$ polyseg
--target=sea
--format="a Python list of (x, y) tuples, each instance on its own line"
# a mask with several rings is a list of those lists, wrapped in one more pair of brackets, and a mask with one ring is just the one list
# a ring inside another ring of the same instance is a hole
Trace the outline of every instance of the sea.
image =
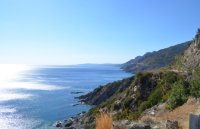
[(104, 85), (110, 82), (123, 79), (131, 76), (132, 74), (125, 72), (117, 65), (106, 64), (102, 65), (96, 64), (72, 65), (43, 65), (41, 66), (16, 64), (2, 64), (0, 67), (0, 129), (52, 129), (56, 128), (53, 126), (56, 121), (62, 121), (78, 114), (83, 111), (87, 111), (92, 107), (88, 105), (81, 105), (75, 97), (85, 94), (91, 91), (101, 85)]

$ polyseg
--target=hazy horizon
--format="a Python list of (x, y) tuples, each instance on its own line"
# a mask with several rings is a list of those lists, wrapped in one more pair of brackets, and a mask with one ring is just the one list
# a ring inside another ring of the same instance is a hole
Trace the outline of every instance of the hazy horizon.
[(16, 1), (12, 0), (2, 1), (0, 5), (0, 14), (1, 18), (0, 23), (0, 63), (7, 64), (18, 64), (41, 65), (62, 65), (83, 64), (87, 63), (100, 64), (110, 63), (115, 64), (121, 64), (137, 56), (171, 46), (190, 40), (194, 37), (196, 31), (199, 26), (200, 17), (198, 16), (200, 1), (196, 0), (190, 0), (183, 1), (179, 0), (175, 1), (171, 0), (162, 2), (158, 0), (147, 1), (143, 0), (138, 1), (126, 0), (128, 1), (110, 0), (93, 1), (91, 0), (81, 1), (75, 0), (71, 1), (59, 0), (51, 0), (47, 1), (43, 0), (32, 0), (28, 1), (24, 0), (20, 0)]

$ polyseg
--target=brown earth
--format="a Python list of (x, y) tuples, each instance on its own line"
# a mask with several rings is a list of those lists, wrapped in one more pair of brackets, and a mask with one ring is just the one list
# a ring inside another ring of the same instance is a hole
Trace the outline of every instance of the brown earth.
[(166, 110), (165, 106), (158, 106), (157, 111), (150, 110), (149, 112), (155, 112), (155, 114), (154, 115), (150, 114), (147, 113), (143, 115), (140, 119), (140, 121), (148, 123), (152, 123), (150, 124), (155, 125), (155, 128), (165, 128), (165, 124), (167, 120), (173, 120), (178, 121), (178, 123), (181, 129), (188, 129), (189, 127), (189, 114), (191, 113), (196, 114), (200, 114), (200, 101), (199, 99), (189, 98), (187, 102), (183, 105), (177, 108), (172, 111), (166, 111)]

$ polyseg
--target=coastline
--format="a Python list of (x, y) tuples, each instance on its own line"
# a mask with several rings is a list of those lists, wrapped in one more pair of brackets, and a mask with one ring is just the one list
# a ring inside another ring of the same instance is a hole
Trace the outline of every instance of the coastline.
[(84, 125), (80, 123), (84, 120), (82, 119), (85, 119), (87, 117), (87, 113), (89, 112), (84, 112), (84, 111), (80, 113), (79, 113), (73, 117), (71, 117), (68, 119), (61, 121), (57, 121), (53, 126), (60, 129), (84, 129)]
[[(84, 105), (95, 106), (86, 112), (81, 112), (74, 116), (64, 120), (55, 122), (54, 127), (61, 129), (93, 129), (95, 125), (95, 116), (91, 115), (91, 110), (95, 110), (95, 107), (98, 107), (100, 104), (108, 99), (116, 93), (123, 90), (129, 86), (131, 82), (135, 75), (133, 75), (133, 76), (116, 81), (105, 84), (107, 85), (97, 87), (90, 92), (74, 98), (77, 99), (78, 99), (79, 105)], [(135, 124), (137, 126), (149, 126), (145, 124), (139, 124), (136, 122), (130, 122), (125, 120), (125, 122), (116, 122), (114, 123), (118, 126), (122, 126), (124, 123), (127, 126)], [(107, 91), (101, 91), (104, 87), (109, 87), (105, 90)], [(107, 112), (107, 110), (108, 109), (104, 108), (100, 110)], [(114, 84), (113, 86), (109, 86), (110, 84)], [(116, 84), (120, 84), (119, 87), (117, 86), (116, 85)], [(110, 95), (108, 96), (106, 96), (105, 93), (108, 94)], [(109, 92), (112, 91), (111, 93)], [(100, 95), (99, 93), (100, 91)], [(107, 92), (109, 93), (106, 93)]]
[[(74, 95), (74, 99), (77, 100), (75, 104), (70, 105), (74, 107), (84, 105), (88, 106), (92, 106), (91, 107), (87, 112), (83, 111), (84, 112), (80, 111), (76, 114), (70, 117), (54, 121), (53, 126), (61, 129), (71, 129), (76, 128), (78, 129), (85, 128), (84, 125), (85, 127), (84, 121), (89, 118), (89, 111), (95, 107), (95, 104), (88, 103), (82, 99), (80, 97), (88, 94), (92, 92), (99, 87), (102, 87), (108, 84), (109, 83), (111, 83), (116, 80), (120, 80), (124, 78), (128, 78), (133, 75), (132, 74), (123, 70), (118, 66), (114, 66), (113, 68), (119, 68), (119, 70), (125, 75), (121, 76), (120, 77), (120, 78), (115, 75), (114, 77), (112, 76), (113, 80), (112, 78), (111, 81), (108, 82), (108, 80), (106, 83), (98, 84), (91, 90), (88, 92), (83, 92), (79, 90), (70, 92), (70, 94)], [(107, 68), (107, 64), (105, 67), (104, 64), (102, 68), (100, 67), (100, 69), (105, 68), (106, 70)], [(114, 65), (109, 65), (109, 67), (112, 66)], [(116, 70), (113, 72), (117, 72)], [(98, 87), (96, 86), (99, 85)], [(99, 65), (101, 66), (103, 65)], [(94, 124), (93, 122), (92, 124)]]

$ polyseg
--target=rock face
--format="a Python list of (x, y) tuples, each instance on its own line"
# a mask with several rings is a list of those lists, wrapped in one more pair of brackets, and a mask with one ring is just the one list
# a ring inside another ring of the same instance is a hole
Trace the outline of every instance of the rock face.
[(150, 125), (145, 125), (140, 124), (136, 125), (134, 125), (129, 129), (151, 129)]
[(126, 120), (122, 120), (124, 121), (120, 121), (114, 122), (114, 129), (151, 129), (151, 126), (148, 124), (133, 122), (128, 121)]
[(184, 53), (182, 61), (183, 61), (183, 67), (187, 69), (195, 68), (200, 66), (200, 29), (198, 29), (197, 33), (193, 41), (189, 47)]
[(146, 53), (145, 55), (136, 57), (136, 58), (129, 61), (123, 64), (121, 68), (126, 71), (135, 73), (149, 70), (153, 70), (158, 69), (162, 67), (166, 66), (170, 64), (176, 60), (176, 56), (177, 56), (183, 53), (188, 47), (191, 42), (192, 41), (189, 41), (187, 42), (173, 46), (168, 48), (153, 52)]
[(72, 120), (68, 120), (67, 122), (66, 120), (65, 127), (70, 127), (73, 123), (73, 121)]

